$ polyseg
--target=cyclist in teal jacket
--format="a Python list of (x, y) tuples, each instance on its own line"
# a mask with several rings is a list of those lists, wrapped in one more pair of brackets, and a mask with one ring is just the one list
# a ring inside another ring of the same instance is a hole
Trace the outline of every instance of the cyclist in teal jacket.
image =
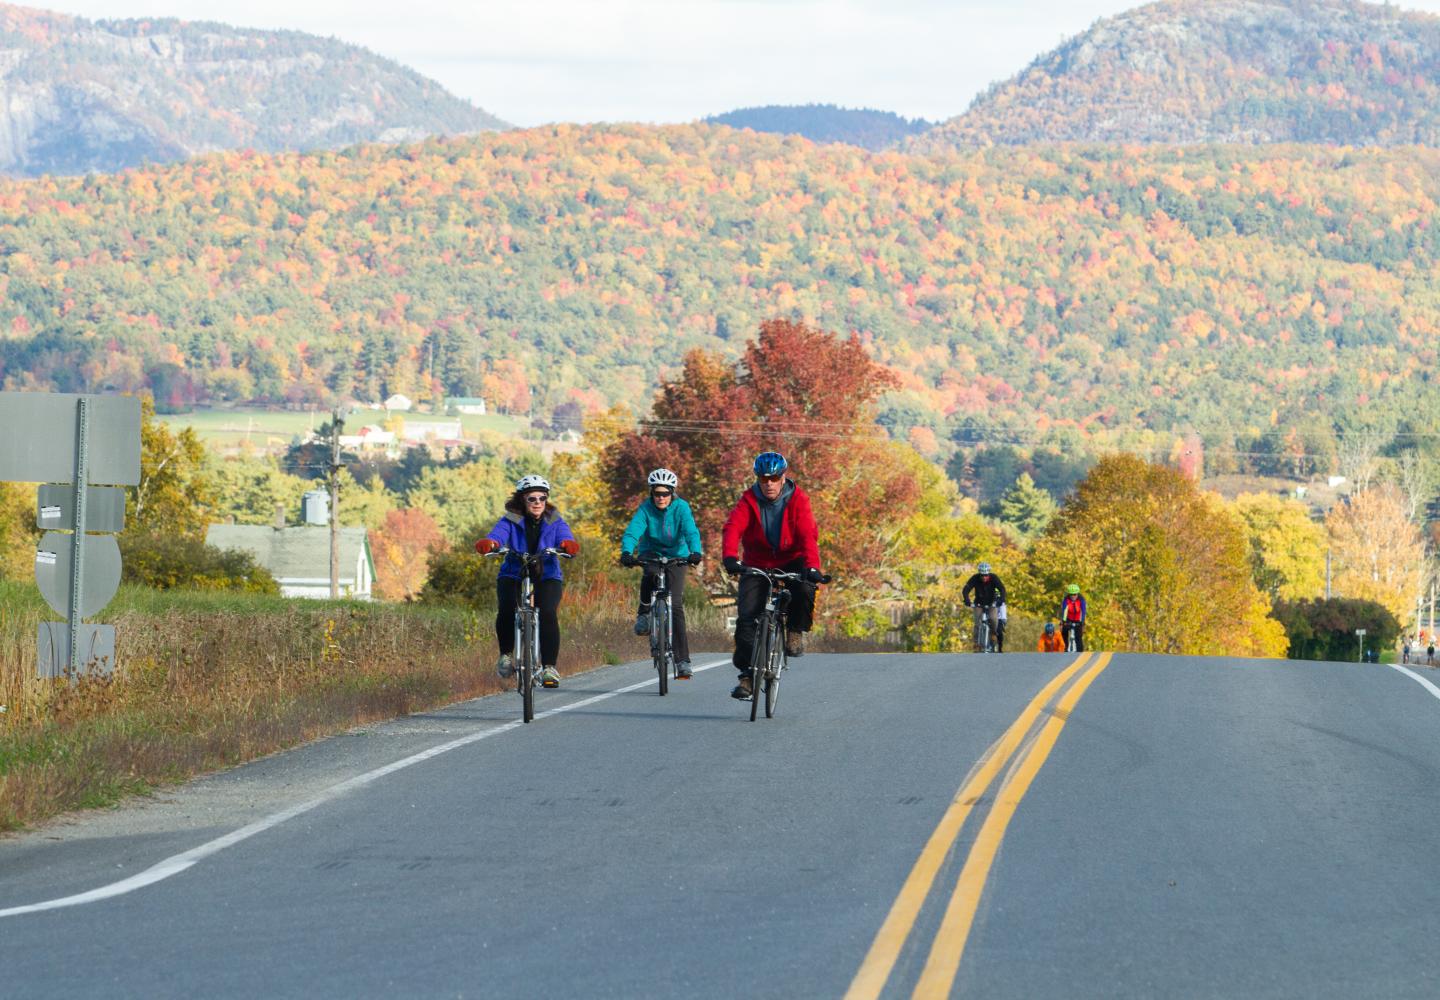
[[(663, 468), (652, 471), (646, 480), (651, 494), (638, 507), (622, 537), (621, 563), (628, 566), (638, 565), (640, 556), (686, 559), (691, 567), (701, 561), (701, 538), (689, 504), (677, 496), (678, 478), (674, 472)], [(673, 611), (672, 636), (677, 679), (690, 679), (692, 675), (683, 600), (687, 571), (686, 565), (670, 565), (665, 571)], [(658, 581), (655, 573), (645, 572), (640, 585), (639, 606), (634, 630), (637, 635), (649, 634), (651, 598)]]

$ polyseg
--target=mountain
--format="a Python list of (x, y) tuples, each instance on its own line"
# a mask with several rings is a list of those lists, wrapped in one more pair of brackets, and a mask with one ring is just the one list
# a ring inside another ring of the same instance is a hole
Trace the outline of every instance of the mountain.
[(1096, 23), (1092, 28), (1038, 59), (1016, 77), (988, 89), (966, 112), (916, 139), (913, 149), (934, 151), (974, 145), (1064, 142), (1209, 142), (1242, 143), (1307, 142), (1347, 145), (1440, 144), (1440, 17), (1351, 0), (1163, 0)]
[(707, 118), (706, 123), (768, 133), (797, 134), (818, 143), (844, 143), (872, 150), (891, 148), (908, 137), (928, 130), (934, 124), (921, 119), (907, 119), (892, 112), (867, 109), (849, 109), (830, 104), (776, 105), (740, 109)]
[(439, 85), (402, 66), (358, 47), (297, 32), (245, 30), (213, 23), (166, 20), (93, 20), (0, 4), (0, 172), (19, 175), (107, 172), (148, 162), (174, 162), (208, 151), (242, 148), (270, 151), (335, 147), (363, 141), (415, 141), (429, 135), (467, 133), (507, 127), (499, 119), (448, 93)]
[(1319, 147), (1002, 147), (929, 159), (710, 126), (656, 127), (565, 126), (302, 155), (219, 154), (120, 175), (0, 182), (0, 384), (6, 389), (153, 391), (164, 408), (204, 401), (322, 402), (338, 397), (481, 395), (505, 410), (545, 414), (567, 402), (645, 406), (653, 386), (697, 346), (735, 357), (765, 318), (803, 317), (836, 332), (852, 331), (902, 380), (883, 417), (894, 432), (934, 444), (1050, 434), (1164, 449), (1179, 427), (1200, 429), (1208, 445), (1283, 435), (1262, 446), (1302, 457), (1333, 445), (1335, 424), (1380, 431), (1440, 418), (1440, 294), (1440, 150), (1342, 150)]

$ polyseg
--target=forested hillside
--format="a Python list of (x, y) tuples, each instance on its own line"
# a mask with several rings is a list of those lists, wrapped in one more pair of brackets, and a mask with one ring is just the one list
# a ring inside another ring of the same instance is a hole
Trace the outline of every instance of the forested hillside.
[(740, 109), (707, 118), (706, 123), (780, 134), (797, 134), (816, 142), (840, 142), (876, 151), (891, 148), (906, 138), (927, 131), (933, 124), (922, 119), (907, 119), (892, 112), (864, 109), (842, 108), (832, 104), (811, 104), (807, 105), (775, 105)]
[(205, 151), (240, 148), (267, 150), (312, 149), (366, 141), (411, 142), (435, 134), (457, 134), (504, 127), (502, 122), (413, 71), (355, 46), (298, 32), (245, 30), (214, 23), (162, 19), (97, 21), (0, 4), (0, 174), (108, 172), (148, 162), (174, 162)]
[(915, 140), (915, 149), (932, 150), (971, 145), (1052, 142), (1304, 142), (1364, 145), (1440, 144), (1440, 17), (1355, 0), (1162, 0), (1100, 22), (977, 98), (968, 111)]
[(1432, 376), (1439, 369), (1440, 151), (1339, 151), (1320, 147), (1004, 149), (925, 159), (703, 126), (668, 127), (566, 127), (310, 155), (221, 155), (117, 176), (0, 183), (0, 373), (6, 388), (154, 390), (164, 408), (202, 399), (307, 400), (481, 394), (511, 412), (618, 400), (643, 409), (655, 380), (697, 345), (734, 356), (764, 318), (798, 315), (837, 332), (852, 331), (903, 380), (881, 420), (932, 455), (940, 442), (1009, 434), (1111, 435), (1198, 428), (1209, 446), (1273, 433), (1299, 452), (1356, 423), (1392, 430), (1440, 412)]

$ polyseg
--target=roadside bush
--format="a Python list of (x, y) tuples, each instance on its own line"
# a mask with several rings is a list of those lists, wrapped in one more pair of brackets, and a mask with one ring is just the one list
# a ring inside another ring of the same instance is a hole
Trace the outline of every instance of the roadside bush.
[(1353, 661), (1357, 659), (1359, 647), (1356, 629), (1366, 629), (1365, 648), (1379, 650), (1392, 647), (1401, 633), (1401, 625), (1388, 609), (1375, 601), (1353, 598), (1333, 598), (1276, 602), (1272, 615), (1284, 626), (1290, 645), (1289, 658), (1310, 660)]
[(203, 590), (226, 590), (258, 594), (279, 595), (279, 587), (272, 575), (256, 563), (251, 553), (235, 550), (223, 550), (194, 538), (171, 536), (142, 532), (127, 532), (118, 537), (122, 558), (122, 581), (160, 589), (187, 588)]

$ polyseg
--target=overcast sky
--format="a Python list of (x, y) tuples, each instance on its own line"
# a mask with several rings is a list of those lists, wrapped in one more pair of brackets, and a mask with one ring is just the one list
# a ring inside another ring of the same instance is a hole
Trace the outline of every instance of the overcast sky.
[[(681, 122), (749, 105), (815, 103), (877, 108), (936, 121), (960, 113), (989, 82), (1009, 77), (1042, 53), (1101, 18), (1139, 5), (1137, 0), (625, 0), (407, 0), (378, 3), (353, 0), (28, 0), (28, 4), (93, 18), (164, 16), (218, 21), (252, 28), (288, 28), (337, 37), (404, 63), (507, 121), (526, 126), (555, 121)], [(1440, 13), (1440, 0), (1410, 0), (1400, 6)]]

